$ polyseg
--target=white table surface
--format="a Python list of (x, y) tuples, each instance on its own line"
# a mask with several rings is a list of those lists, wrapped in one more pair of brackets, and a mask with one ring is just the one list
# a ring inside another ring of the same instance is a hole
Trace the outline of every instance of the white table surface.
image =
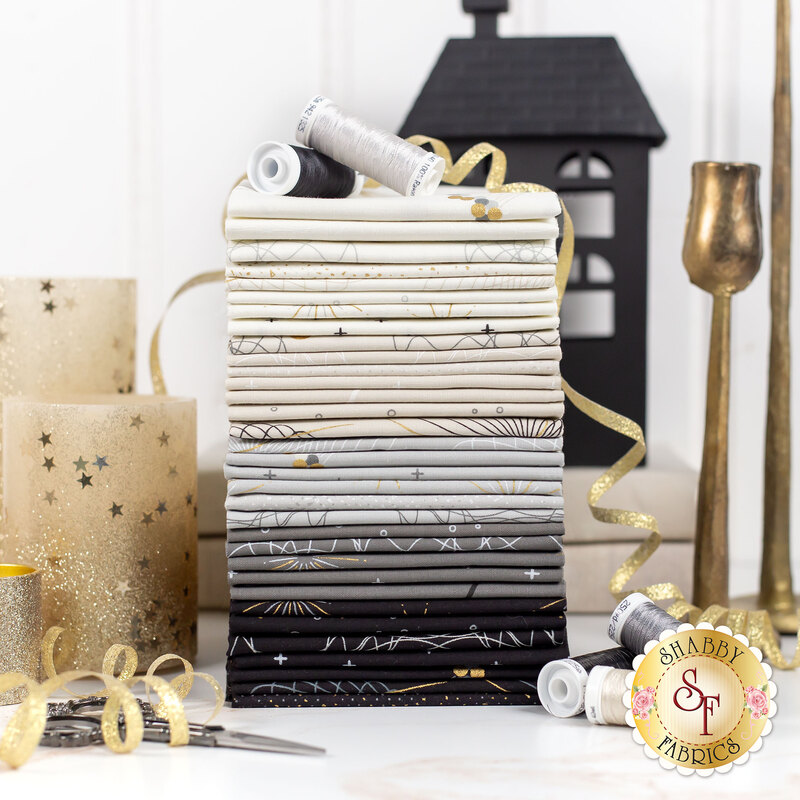
[[(646, 758), (632, 740), (630, 729), (592, 726), (582, 717), (566, 720), (550, 718), (541, 707), (224, 709), (216, 721), (227, 727), (325, 746), (328, 756), (316, 758), (145, 744), (131, 755), (116, 756), (102, 747), (63, 751), (39, 748), (29, 762), (15, 773), (0, 765), (0, 798), (12, 800), (46, 797), (56, 800), (147, 800), (161, 797), (289, 800), (293, 798), (383, 800), (527, 800), (538, 797), (623, 798), (668, 797), (690, 792), (703, 797), (796, 797), (800, 779), (800, 674), (776, 672), (778, 712), (772, 732), (748, 764), (707, 779), (681, 777)], [(200, 649), (195, 668), (212, 673), (223, 682), (227, 616), (222, 613), (205, 613), (199, 622)], [(572, 652), (579, 653), (610, 646), (604, 632), (606, 616), (570, 615), (568, 625)], [(186, 700), (191, 720), (200, 719), (207, 705), (199, 698)], [(0, 725), (4, 725), (13, 709), (0, 707)]]

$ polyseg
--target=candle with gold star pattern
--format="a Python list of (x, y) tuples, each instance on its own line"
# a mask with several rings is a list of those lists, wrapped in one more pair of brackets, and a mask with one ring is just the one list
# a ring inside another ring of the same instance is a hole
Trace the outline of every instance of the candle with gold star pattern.
[[(128, 279), (0, 277), (0, 399), (12, 396), (53, 396), (57, 393), (128, 393), (134, 390), (136, 315), (136, 282)], [(2, 532), (0, 532), (0, 555), (3, 550)], [(2, 432), (0, 428), (0, 447), (2, 447)]]
[(92, 395), (58, 398), (57, 402), (26, 398), (6, 399), (3, 404), (5, 435), (3, 462), (7, 548), (16, 559), (41, 571), (44, 624), (65, 627), (56, 661), (58, 669), (99, 669), (106, 649), (119, 641), (138, 650), (140, 668), (146, 668), (157, 655), (170, 651), (191, 659), (196, 651), (197, 565), (197, 534), (196, 401), (164, 396)]

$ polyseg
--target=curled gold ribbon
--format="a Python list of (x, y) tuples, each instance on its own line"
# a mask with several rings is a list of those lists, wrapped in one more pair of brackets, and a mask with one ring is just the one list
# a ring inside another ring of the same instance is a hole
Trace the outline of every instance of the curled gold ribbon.
[[(175, 654), (165, 654), (154, 661), (145, 675), (136, 677), (138, 658), (134, 649), (126, 645), (112, 645), (105, 654), (101, 672), (76, 670), (57, 674), (54, 663), (54, 648), (64, 629), (53, 626), (45, 633), (42, 646), (42, 664), (46, 679), (41, 683), (19, 673), (0, 674), (0, 692), (24, 685), (29, 693), (7, 725), (0, 740), (0, 759), (14, 769), (22, 766), (36, 749), (44, 731), (47, 717), (47, 698), (57, 691), (65, 689), (74, 696), (87, 696), (70, 691), (67, 685), (78, 680), (92, 678), (103, 682), (105, 689), (96, 693), (107, 698), (101, 718), (101, 730), (104, 742), (112, 752), (120, 754), (133, 751), (143, 740), (144, 724), (141, 708), (131, 689), (141, 682), (149, 695), (154, 690), (161, 701), (153, 710), (170, 725), (170, 746), (186, 745), (189, 741), (189, 727), (182, 701), (192, 688), (195, 678), (200, 678), (210, 685), (216, 697), (211, 719), (218, 713), (224, 702), (224, 694), (221, 686), (211, 675), (194, 671), (190, 662)], [(159, 667), (170, 660), (180, 660), (185, 671), (170, 681), (154, 674)], [(120, 735), (119, 714), (124, 718), (125, 739)], [(123, 662), (116, 672), (120, 657)]]

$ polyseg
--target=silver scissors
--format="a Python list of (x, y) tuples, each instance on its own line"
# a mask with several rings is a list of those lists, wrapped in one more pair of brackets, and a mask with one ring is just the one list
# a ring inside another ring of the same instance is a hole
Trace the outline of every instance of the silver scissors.
[[(103, 743), (100, 718), (106, 702), (105, 697), (89, 697), (48, 704), (47, 721), (40, 744), (49, 747), (83, 747)], [(226, 730), (223, 726), (190, 724), (188, 744), (192, 746), (219, 747), (298, 755), (325, 755), (324, 749), (291, 741), (241, 732)], [(169, 723), (155, 715), (152, 705), (142, 700), (138, 700), (143, 715), (145, 741), (168, 743), (170, 739)], [(124, 724), (120, 718), (120, 729), (124, 734)]]

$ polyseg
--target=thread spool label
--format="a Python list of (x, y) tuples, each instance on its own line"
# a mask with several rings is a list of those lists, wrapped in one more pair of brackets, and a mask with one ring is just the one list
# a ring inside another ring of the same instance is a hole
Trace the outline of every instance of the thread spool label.
[(635, 729), (634, 740), (645, 746), (646, 756), (660, 759), (663, 767), (678, 767), (680, 773), (714, 770), (727, 771), (734, 762), (747, 760), (747, 754), (772, 727), (771, 718), (775, 712), (775, 684), (770, 681), (771, 668), (761, 662), (760, 650), (750, 649), (744, 636), (732, 636), (729, 629), (702, 625), (697, 628), (688, 627), (648, 646), (646, 655), (638, 656), (634, 663), (635, 673), (623, 699), (629, 710), (625, 721)]
[(432, 171), (441, 158), (433, 153), (430, 153), (420, 160), (415, 171), (409, 180), (406, 192), (406, 196), (414, 196), (418, 194), (425, 181), (426, 176)]

